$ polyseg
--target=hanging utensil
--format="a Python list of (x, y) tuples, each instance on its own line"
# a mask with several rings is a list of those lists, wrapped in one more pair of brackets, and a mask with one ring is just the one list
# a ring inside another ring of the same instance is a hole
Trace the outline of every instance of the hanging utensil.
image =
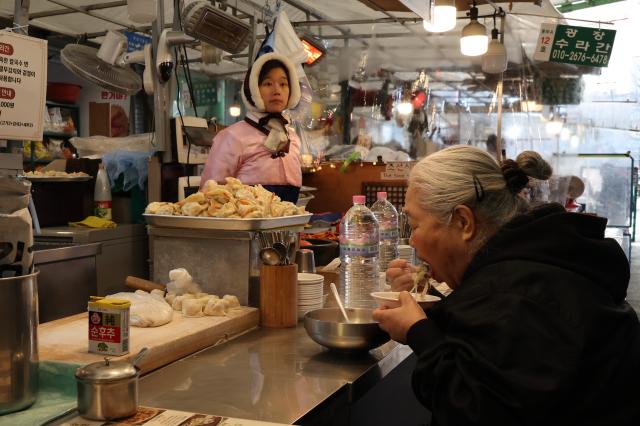
[(265, 247), (259, 251), (260, 258), (265, 265), (274, 266), (281, 264), (282, 258), (277, 250), (272, 247)]
[(273, 248), (277, 251), (280, 256), (281, 262), (280, 264), (288, 264), (288, 251), (287, 246), (283, 243), (279, 241), (277, 241), (273, 244)]

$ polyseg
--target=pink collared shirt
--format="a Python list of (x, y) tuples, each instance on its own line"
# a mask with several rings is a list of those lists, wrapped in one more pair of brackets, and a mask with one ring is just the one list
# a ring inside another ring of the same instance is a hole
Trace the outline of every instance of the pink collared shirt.
[(249, 185), (261, 184), (266, 185), (291, 185), (300, 187), (302, 183), (302, 176), (300, 160), (300, 142), (294, 130), (288, 128), (290, 143), (289, 153), (283, 157), (271, 158), (271, 154), (263, 145), (267, 136), (243, 120), (226, 128), (216, 135), (201, 178), (201, 187), (207, 180), (212, 179), (220, 183), (225, 183), (225, 177), (234, 177)]

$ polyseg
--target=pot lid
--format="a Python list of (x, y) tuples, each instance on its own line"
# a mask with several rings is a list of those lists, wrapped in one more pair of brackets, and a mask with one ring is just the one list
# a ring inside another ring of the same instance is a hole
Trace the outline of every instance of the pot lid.
[(88, 381), (112, 381), (131, 378), (136, 376), (139, 372), (131, 363), (123, 361), (112, 361), (106, 357), (104, 361), (92, 363), (77, 369), (75, 375), (77, 379)]

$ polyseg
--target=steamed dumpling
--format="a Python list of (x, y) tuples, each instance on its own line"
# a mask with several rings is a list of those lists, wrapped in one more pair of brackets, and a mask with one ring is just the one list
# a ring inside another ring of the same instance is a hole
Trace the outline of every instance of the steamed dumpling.
[(200, 317), (204, 315), (203, 310), (203, 303), (198, 299), (187, 299), (182, 301), (182, 313), (184, 317)]
[(187, 216), (198, 216), (201, 212), (207, 208), (207, 206), (206, 205), (202, 205), (197, 202), (187, 202), (182, 206), (181, 211), (182, 215)]
[(165, 297), (165, 301), (170, 305), (173, 305), (174, 300), (176, 296), (176, 293), (172, 292), (168, 292)]
[(207, 304), (204, 309), (204, 314), (211, 316), (225, 316), (227, 308), (227, 302), (221, 299), (217, 300), (211, 299)]
[(183, 303), (184, 300), (193, 299), (196, 297), (192, 294), (182, 294), (184, 295), (176, 296), (172, 304), (172, 308), (177, 311), (182, 311), (182, 307)]
[(233, 295), (224, 295), (222, 300), (226, 301), (229, 309), (233, 309), (241, 306), (238, 299), (237, 296)]

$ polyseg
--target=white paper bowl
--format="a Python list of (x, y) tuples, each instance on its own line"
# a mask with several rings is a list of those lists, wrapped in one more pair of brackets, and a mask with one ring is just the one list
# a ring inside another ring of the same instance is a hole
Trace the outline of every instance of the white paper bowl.
[[(379, 307), (396, 308), (400, 306), (399, 297), (399, 292), (374, 292), (370, 294), (375, 300)], [(432, 305), (436, 302), (440, 300), (440, 297), (435, 296), (427, 294), (421, 297), (420, 293), (410, 293), (422, 308), (426, 308)], [(420, 299), (416, 299), (417, 296)]]

